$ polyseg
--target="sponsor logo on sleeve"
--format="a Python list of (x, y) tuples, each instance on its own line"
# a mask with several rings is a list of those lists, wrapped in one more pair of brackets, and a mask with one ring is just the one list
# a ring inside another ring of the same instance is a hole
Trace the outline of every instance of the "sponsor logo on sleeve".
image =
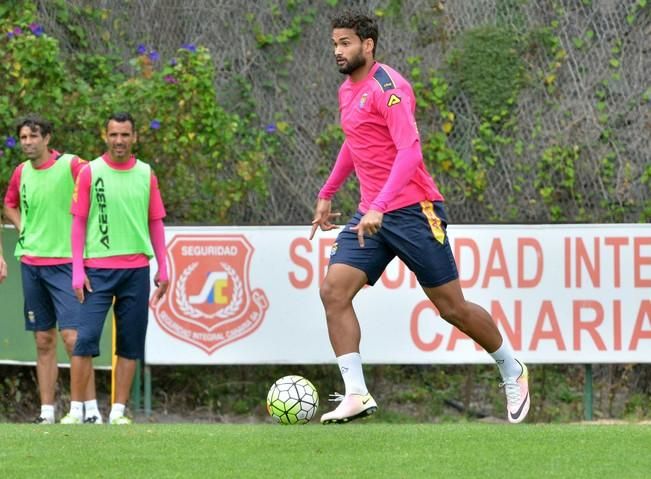
[(394, 106), (400, 103), (401, 102), (401, 98), (397, 95), (395, 94), (391, 94), (387, 103), (387, 106), (390, 107)]

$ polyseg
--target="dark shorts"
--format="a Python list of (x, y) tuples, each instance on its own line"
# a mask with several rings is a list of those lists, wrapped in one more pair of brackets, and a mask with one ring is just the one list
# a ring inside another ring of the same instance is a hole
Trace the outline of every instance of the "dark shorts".
[(58, 325), (59, 330), (64, 329), (78, 329), (80, 305), (74, 294), (72, 287), (72, 268), (71, 264), (48, 266), (35, 266), (21, 263), (21, 272), (24, 300), (25, 329), (31, 331), (46, 331), (54, 328)]
[(359, 210), (339, 234), (331, 250), (330, 264), (347, 264), (365, 272), (368, 279), (368, 284), (373, 285), (381, 276), (389, 262), (397, 255), (414, 274), (422, 287), (436, 287), (447, 283), (458, 278), (457, 269), (446, 232), (447, 220), (442, 202), (433, 202), (426, 201), (384, 214), (380, 231), (372, 236), (365, 236), (365, 248), (360, 247), (356, 232), (349, 229), (357, 225), (363, 216)]
[(85, 291), (85, 300), (80, 309), (80, 322), (73, 356), (96, 356), (100, 354), (99, 344), (105, 320), (115, 297), (114, 305), (116, 344), (116, 354), (127, 359), (144, 359), (145, 339), (148, 321), (148, 304), (150, 292), (150, 276), (149, 267), (125, 269), (109, 269), (87, 268), (86, 273), (94, 292)]

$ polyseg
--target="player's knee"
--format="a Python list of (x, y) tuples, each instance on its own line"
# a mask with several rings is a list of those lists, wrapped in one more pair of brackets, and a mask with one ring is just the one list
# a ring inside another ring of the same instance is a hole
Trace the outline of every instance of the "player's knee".
[(331, 309), (335, 309), (339, 307), (343, 307), (347, 303), (346, 296), (343, 292), (338, 290), (337, 286), (331, 282), (325, 281), (320, 288), (320, 297), (323, 304), (326, 310)]
[(43, 354), (51, 352), (56, 349), (56, 333), (52, 331), (40, 331), (36, 332), (35, 337), (35, 341), (38, 354)]
[(77, 336), (76, 330), (62, 330), (61, 334), (63, 339), (66, 350), (70, 355), (74, 348)]

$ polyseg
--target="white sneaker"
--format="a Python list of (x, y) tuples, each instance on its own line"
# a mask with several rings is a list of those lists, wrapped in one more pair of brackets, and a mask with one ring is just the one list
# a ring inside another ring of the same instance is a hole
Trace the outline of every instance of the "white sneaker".
[(377, 408), (377, 404), (370, 394), (363, 395), (359, 394), (350, 394), (345, 396), (336, 393), (330, 396), (330, 401), (336, 402), (340, 402), (339, 406), (332, 411), (323, 415), (320, 420), (321, 424), (344, 423), (368, 416), (376, 412)]
[(524, 420), (530, 408), (530, 398), (528, 384), (528, 370), (525, 364), (517, 360), (522, 368), (522, 373), (517, 377), (513, 377), (505, 378), (504, 382), (500, 384), (500, 387), (504, 387), (507, 400), (507, 416), (510, 423), (518, 423)]
[(62, 419), (61, 417), (60, 424), (81, 424), (83, 423), (82, 418), (74, 416), (70, 414), (65, 415)]
[(103, 424), (103, 420), (100, 413), (96, 413), (92, 415), (85, 418), (83, 422), (86, 424)]
[(132, 420), (126, 416), (122, 415), (116, 417), (110, 418), (109, 424), (114, 425), (128, 425), (132, 424)]

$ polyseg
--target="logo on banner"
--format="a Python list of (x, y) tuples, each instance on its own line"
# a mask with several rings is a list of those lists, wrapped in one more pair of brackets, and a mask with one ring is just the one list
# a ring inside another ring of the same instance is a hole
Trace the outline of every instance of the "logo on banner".
[(269, 306), (265, 293), (260, 289), (251, 289), (249, 278), (250, 263), (254, 249), (243, 235), (176, 235), (168, 246), (168, 259), (170, 266), (170, 288), (166, 297), (158, 304), (150, 304), (156, 321), (163, 330), (174, 337), (194, 345), (210, 354), (219, 348), (248, 336), (259, 327)]

